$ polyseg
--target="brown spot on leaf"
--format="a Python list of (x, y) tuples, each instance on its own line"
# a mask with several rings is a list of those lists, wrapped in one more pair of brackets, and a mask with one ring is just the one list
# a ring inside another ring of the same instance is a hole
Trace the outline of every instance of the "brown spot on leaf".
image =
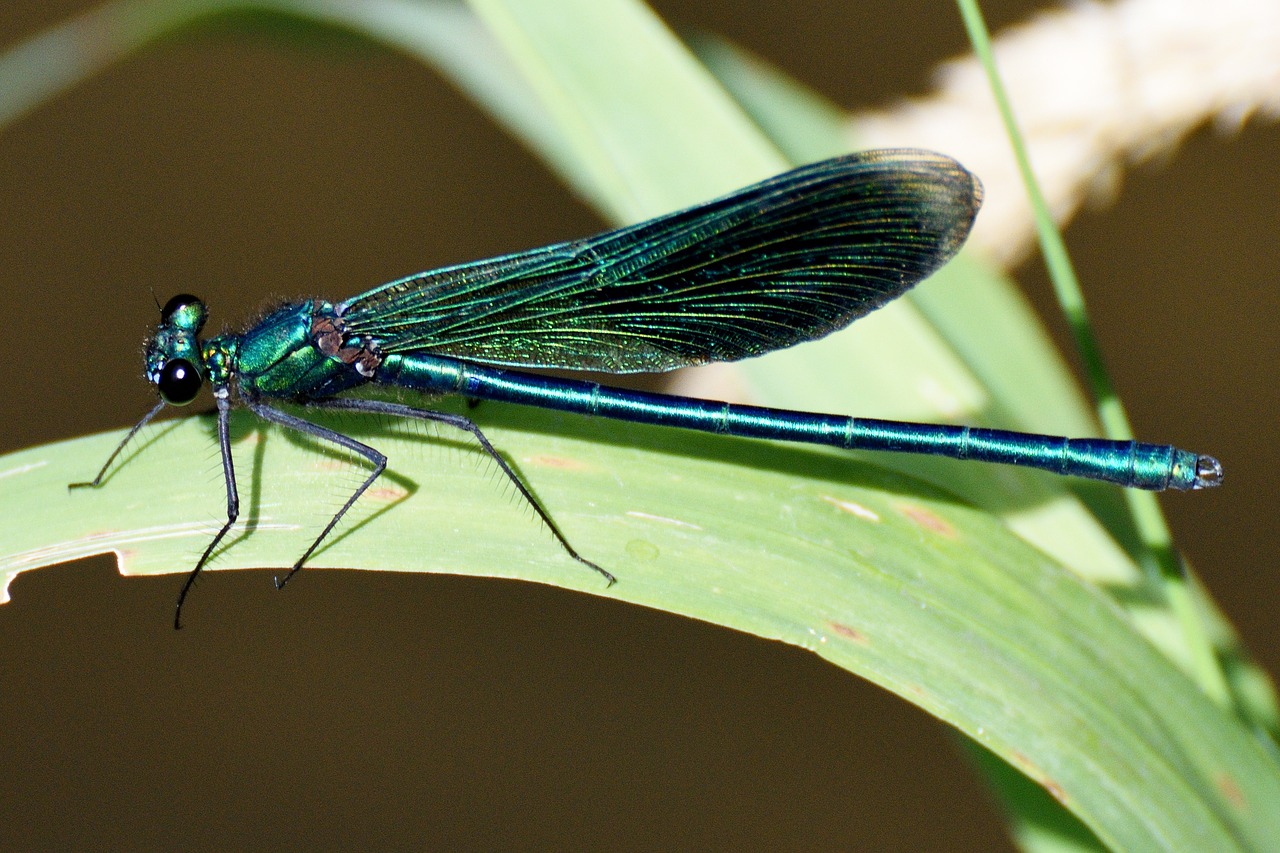
[(392, 487), (382, 487), (380, 488), (370, 488), (364, 494), (364, 496), (376, 501), (392, 502), (402, 499), (408, 494), (404, 489)]
[(545, 454), (533, 455), (526, 460), (531, 464), (543, 467), (554, 468), (565, 470), (586, 470), (587, 466), (578, 460)]
[(929, 510), (912, 504), (900, 504), (896, 507), (902, 515), (922, 528), (929, 531), (952, 539), (956, 538), (956, 532), (954, 528), (948, 521)]
[(1236, 809), (1243, 810), (1247, 804), (1242, 791), (1233, 776), (1226, 772), (1220, 772), (1214, 775), (1214, 782), (1226, 800)]
[(1014, 751), (1008, 756), (1008, 761), (1041, 786), (1056, 800), (1064, 806), (1068, 806), (1070, 799), (1061, 785), (1052, 779), (1045, 776), (1041, 769), (1025, 754), (1019, 751)]
[(829, 626), (834, 633), (842, 637), (846, 638), (863, 645), (869, 645), (869, 641), (865, 634), (849, 626), (835, 622), (828, 622)]
[(1051, 780), (1044, 780), (1041, 784), (1050, 795), (1061, 804), (1064, 806), (1069, 806), (1069, 798), (1059, 784)]

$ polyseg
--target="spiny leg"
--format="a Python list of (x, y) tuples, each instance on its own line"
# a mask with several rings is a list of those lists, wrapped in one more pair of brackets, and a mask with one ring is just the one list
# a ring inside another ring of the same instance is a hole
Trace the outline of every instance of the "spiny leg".
[(239, 503), (229, 433), (229, 423), (230, 403), (227, 391), (222, 389), (215, 392), (218, 416), (218, 437), (223, 467), (227, 501), (227, 517), (225, 522), (204, 551), (193, 570), (189, 573), (181, 590), (176, 603), (174, 625), (175, 630), (181, 629), (181, 615), (184, 602), (207, 561), (217, 546), (234, 524), (238, 516)]
[(274, 585), (280, 590), (302, 567), (305, 562), (350, 508), (383, 472), (387, 463), (387, 457), (375, 449), (345, 435), (257, 402), (247, 402), (248, 408), (260, 417), (285, 427), (290, 428), (319, 439), (328, 441), (350, 450), (373, 464), (374, 469), (334, 515), (326, 526), (283, 578), (277, 578)]
[(113, 462), (140, 430), (150, 422), (168, 403), (162, 400), (132, 427), (110, 455), (98, 473), (91, 481), (70, 483), (67, 488), (97, 488), (101, 483), (108, 470)]
[(516, 489), (527, 504), (532, 508), (566, 552), (575, 560), (592, 569), (604, 577), (610, 586), (617, 581), (615, 576), (595, 563), (581, 556), (572, 546), (553, 520), (518, 474), (497, 451), (480, 429), (474, 422), (464, 416), (416, 408), (396, 403), (373, 400), (338, 398), (306, 401), (306, 406), (387, 415), (442, 423), (470, 433)]

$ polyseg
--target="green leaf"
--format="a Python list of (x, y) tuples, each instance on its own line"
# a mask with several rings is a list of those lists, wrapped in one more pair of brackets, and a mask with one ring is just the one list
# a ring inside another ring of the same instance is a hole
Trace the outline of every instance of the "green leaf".
[(705, 200), (785, 169), (785, 161), (691, 54), (644, 4), (619, 0), (564, 0), (551, 9), (539, 4), (493, 0), (472, 0), (471, 5), (488, 25), (538, 95), (545, 110), (575, 149), (578, 168), (591, 176), (606, 200), (605, 210), (616, 223), (637, 221)]
[(967, 750), (1009, 814), (1011, 832), (1022, 850), (1032, 853), (1092, 853), (1105, 850), (1095, 835), (1045, 790), (991, 753), (970, 741), (966, 741)]
[(764, 133), (792, 163), (806, 163), (838, 155), (851, 149), (847, 130), (848, 118), (844, 111), (784, 72), (732, 42), (711, 34), (700, 34), (691, 40), (691, 46), (697, 56)]
[[(386, 432), (352, 417), (327, 422), (388, 452), (393, 467), (311, 565), (489, 575), (551, 583), (658, 608), (802, 646), (905, 697), (955, 726), (1048, 788), (1110, 844), (1124, 849), (1265, 849), (1280, 836), (1280, 785), (1273, 764), (1241, 726), (1214, 706), (1140, 636), (1113, 602), (1010, 532), (998, 519), (913, 481), (822, 452), (485, 404), (477, 412), (490, 438), (518, 466), (577, 549), (620, 577), (614, 588), (564, 554), (471, 446), (460, 452), (393, 425)], [(68, 491), (66, 483), (91, 475), (120, 437), (108, 434), (25, 451), (0, 459), (1, 574), (111, 550), (129, 575), (187, 571), (217, 525), (223, 504), (210, 417), (193, 417), (162, 426), (97, 489)], [(242, 416), (234, 424), (247, 535), (238, 536), (214, 559), (214, 569), (289, 565), (364, 469)], [(201, 618), (198, 588), (186, 612), (189, 622)]]

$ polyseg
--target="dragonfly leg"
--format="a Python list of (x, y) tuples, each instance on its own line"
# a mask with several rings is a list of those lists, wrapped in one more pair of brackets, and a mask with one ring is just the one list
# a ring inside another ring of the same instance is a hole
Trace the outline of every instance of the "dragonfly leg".
[(569, 556), (603, 576), (610, 586), (617, 581), (615, 576), (597, 564), (581, 556), (572, 546), (551, 517), (511, 465), (503, 458), (476, 424), (464, 416), (416, 408), (401, 404), (374, 400), (339, 398), (307, 400), (306, 405), (313, 407), (370, 413), (442, 423), (470, 433), (516, 489), (522, 498), (535, 512)]
[[(384, 471), (387, 464), (387, 457), (375, 449), (343, 434), (254, 401), (248, 401), (247, 407), (260, 417), (277, 424), (338, 445), (355, 453), (371, 463), (375, 468), (350, 496), (308, 548), (283, 577), (274, 579), (276, 588), (281, 589), (303, 566), (306, 561), (349, 509)], [(309, 406), (316, 404), (308, 402)]]
[(227, 501), (226, 514), (226, 521), (204, 551), (193, 570), (187, 576), (176, 602), (174, 624), (175, 630), (181, 629), (181, 616), (184, 603), (197, 578), (215, 549), (234, 524), (238, 516), (239, 504), (229, 433), (230, 398), (226, 389), (215, 390), (218, 418), (218, 437), (223, 467)]
[(103, 479), (111, 465), (118, 456), (141, 429), (149, 423), (167, 404), (162, 400), (133, 426), (112, 452), (98, 473), (91, 481), (70, 483), (67, 488), (96, 488), (101, 485)]

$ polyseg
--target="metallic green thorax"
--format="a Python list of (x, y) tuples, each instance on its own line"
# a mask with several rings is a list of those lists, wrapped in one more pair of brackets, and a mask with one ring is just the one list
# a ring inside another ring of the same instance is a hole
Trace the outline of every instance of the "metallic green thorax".
[(332, 306), (322, 302), (305, 302), (279, 309), (257, 324), (235, 344), (234, 370), (240, 393), (250, 396), (262, 396), (280, 398), (326, 396), (354, 384), (351, 370), (340, 359), (322, 354), (311, 331), (317, 314), (332, 314)]

